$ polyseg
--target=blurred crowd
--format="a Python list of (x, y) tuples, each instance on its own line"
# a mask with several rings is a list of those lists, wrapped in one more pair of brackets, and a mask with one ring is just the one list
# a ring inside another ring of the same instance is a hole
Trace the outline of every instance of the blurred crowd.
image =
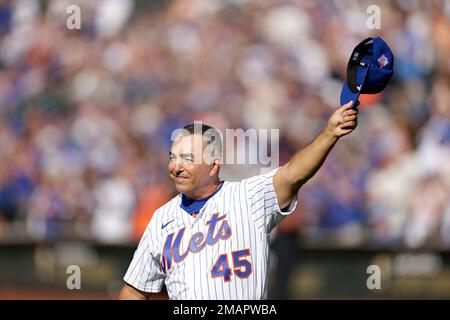
[[(387, 89), (381, 94), (361, 97), (358, 130), (338, 143), (321, 170), (300, 192), (298, 213), (285, 221), (279, 231), (298, 229), (305, 239), (348, 245), (419, 246), (450, 246), (450, 1), (380, 0), (381, 29), (369, 29), (366, 23), (369, 16), (365, 9), (375, 1), (213, 0), (134, 1), (114, 0), (88, 1), (45, 1), (0, 1), (0, 241), (77, 239), (124, 244), (138, 240), (154, 210), (176, 194), (166, 172), (172, 130), (198, 119), (223, 131), (227, 128), (280, 128), (280, 164), (284, 162), (317, 134), (338, 102), (349, 56), (355, 45), (368, 36), (382, 36), (395, 54), (395, 74)], [(81, 8), (81, 30), (68, 30), (66, 7), (75, 3)], [(243, 170), (237, 165), (224, 168), (223, 174), (226, 179), (241, 179), (259, 170)]]

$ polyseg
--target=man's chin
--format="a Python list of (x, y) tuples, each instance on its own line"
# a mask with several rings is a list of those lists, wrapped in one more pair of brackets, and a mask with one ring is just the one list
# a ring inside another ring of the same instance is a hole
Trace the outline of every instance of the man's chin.
[(187, 184), (183, 183), (179, 183), (175, 182), (175, 190), (176, 188), (177, 192), (184, 193), (189, 193), (187, 192), (191, 189)]

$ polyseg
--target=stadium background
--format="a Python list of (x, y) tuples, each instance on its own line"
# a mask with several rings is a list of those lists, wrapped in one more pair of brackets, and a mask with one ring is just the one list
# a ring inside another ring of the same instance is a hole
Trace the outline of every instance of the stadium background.
[[(175, 194), (165, 171), (171, 131), (196, 119), (223, 129), (228, 128), (280, 128), (280, 160), (281, 164), (317, 134), (331, 110), (337, 106), (348, 57), (355, 44), (368, 36), (381, 36), (389, 43), (396, 57), (394, 78), (382, 94), (363, 97), (358, 130), (338, 144), (318, 174), (300, 191), (298, 211), (283, 222), (273, 236), (270, 296), (282, 299), (315, 298), (450, 298), (450, 1), (393, 0), (389, 1), (200, 0), (146, 1), (59, 1), (7, 0), (0, 3), (0, 298), (107, 299), (115, 296), (136, 245), (153, 211)], [(259, 166), (224, 166), (223, 177), (236, 180), (259, 172)], [(381, 267), (381, 290), (370, 290), (366, 287), (367, 267), (373, 263)], [(74, 264), (81, 266), (81, 290), (66, 289), (67, 266)], [(66, 8), (73, 3), (81, 8), (81, 30), (68, 30)], [(367, 7), (374, 4), (381, 8), (381, 29), (367, 29)]]

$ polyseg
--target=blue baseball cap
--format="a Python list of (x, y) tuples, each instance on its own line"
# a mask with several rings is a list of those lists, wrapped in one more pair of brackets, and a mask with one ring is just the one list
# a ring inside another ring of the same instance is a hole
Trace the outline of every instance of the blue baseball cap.
[(355, 108), (359, 104), (358, 99), (361, 93), (373, 94), (381, 92), (386, 86), (393, 75), (394, 57), (392, 52), (384, 40), (379, 37), (372, 37), (364, 40), (355, 47), (348, 63), (347, 70), (347, 79), (342, 88), (340, 99), (340, 104), (343, 105), (353, 100), (353, 104), (351, 108)]

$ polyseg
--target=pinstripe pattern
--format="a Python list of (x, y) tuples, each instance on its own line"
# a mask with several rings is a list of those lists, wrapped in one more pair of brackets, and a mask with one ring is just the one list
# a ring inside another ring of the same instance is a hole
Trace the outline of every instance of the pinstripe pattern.
[[(210, 198), (195, 219), (180, 207), (181, 195), (177, 196), (156, 210), (137, 248), (130, 265), (124, 277), (125, 281), (137, 289), (148, 292), (159, 292), (165, 282), (170, 299), (222, 299), (226, 300), (263, 299), (267, 297), (267, 281), (269, 266), (269, 250), (270, 232), (284, 217), (295, 209), (297, 201), (293, 199), (285, 212), (280, 211), (273, 185), (274, 172), (245, 179), (239, 182), (225, 182), (220, 191)], [(172, 252), (172, 265), (164, 272), (161, 266), (164, 255), (163, 249), (168, 236), (173, 234), (172, 245), (179, 231), (185, 227), (179, 246), (178, 251), (181, 256), (188, 251), (191, 238), (195, 233), (202, 232), (206, 242), (209, 226), (205, 224), (216, 214), (226, 217), (218, 223), (212, 236), (217, 238), (222, 221), (228, 222), (231, 235), (226, 239), (220, 239), (211, 245), (207, 243), (202, 250), (195, 252), (189, 251), (183, 260), (175, 263)], [(231, 272), (231, 280), (227, 282), (221, 276), (211, 277), (211, 270), (220, 255), (227, 254), (229, 268), (234, 269), (232, 252), (250, 249), (250, 255), (239, 258), (251, 262), (252, 272), (245, 278), (238, 277), (235, 272)]]

